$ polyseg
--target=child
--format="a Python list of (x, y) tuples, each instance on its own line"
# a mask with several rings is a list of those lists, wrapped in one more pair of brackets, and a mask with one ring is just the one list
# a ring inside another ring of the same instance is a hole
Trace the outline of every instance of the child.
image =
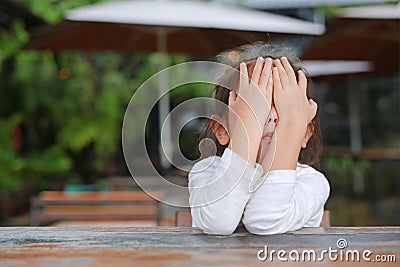
[(299, 60), (280, 47), (260, 42), (246, 45), (221, 54), (222, 62), (232, 66), (236, 71), (224, 73), (221, 80), (226, 80), (222, 85), (215, 85), (215, 98), (230, 108), (218, 107), (205, 128), (202, 138), (214, 139), (217, 156), (207, 157), (194, 165), (189, 175), (190, 202), (193, 227), (200, 227), (205, 233), (226, 235), (232, 234), (241, 222), (249, 232), (262, 235), (282, 233), (305, 227), (318, 227), (321, 222), (325, 203), (330, 191), (329, 185), (323, 174), (311, 167), (318, 165), (321, 149), (321, 138), (319, 122), (316, 116), (317, 105), (312, 99), (311, 87), (300, 65)]

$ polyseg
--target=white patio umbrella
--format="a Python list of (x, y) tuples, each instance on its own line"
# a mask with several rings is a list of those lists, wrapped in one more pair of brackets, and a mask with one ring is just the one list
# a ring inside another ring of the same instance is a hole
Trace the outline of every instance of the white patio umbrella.
[(334, 76), (340, 75), (340, 76), (344, 75), (348, 75), (362, 73), (371, 72), (373, 69), (373, 65), (370, 61), (336, 60), (302, 60), (303, 64), (311, 77)]
[[(186, 1), (112, 1), (88, 6), (67, 11), (64, 20), (59, 24), (45, 27), (32, 36), (25, 49), (49, 49), (53, 51), (72, 50), (114, 50), (138, 52), (184, 53), (201, 56), (214, 56), (222, 50), (246, 43), (258, 40), (269, 40), (268, 34), (273, 36), (288, 35), (321, 35), (324, 31), (324, 26), (309, 22), (274, 14), (233, 6), (229, 6), (208, 2)], [(168, 97), (162, 97), (159, 103), (160, 130), (164, 126), (165, 140), (170, 140), (171, 125), (170, 121), (166, 120), (170, 105)], [(167, 84), (168, 78), (164, 76), (160, 79), (159, 92), (160, 96), (164, 94), (165, 90), (162, 85)], [(172, 142), (164, 145), (165, 153), (170, 159), (172, 154)], [(169, 166), (166, 156), (160, 152), (161, 163), (164, 168)], [(166, 67), (165, 57), (160, 56), (160, 70)]]

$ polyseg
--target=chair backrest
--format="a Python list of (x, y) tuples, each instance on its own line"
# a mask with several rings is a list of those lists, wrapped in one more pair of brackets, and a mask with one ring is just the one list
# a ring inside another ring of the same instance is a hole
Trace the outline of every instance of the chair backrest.
[(192, 219), (190, 210), (178, 210), (180, 211), (176, 211), (175, 218), (175, 226), (180, 227), (191, 227), (192, 225)]
[(160, 207), (158, 199), (162, 197), (162, 192), (152, 192), (152, 197), (142, 191), (134, 191), (76, 192), (52, 191), (43, 191), (38, 196), (31, 199), (30, 224), (36, 226), (43, 224), (47, 224), (59, 221), (125, 221), (129, 220), (154, 221), (159, 225), (160, 223)]
[(321, 223), (320, 222), (320, 227), (329, 227), (331, 226), (330, 217), (330, 211), (328, 210), (324, 210), (324, 211)]
[[(190, 210), (181, 210), (176, 212), (175, 221), (175, 225), (178, 227), (191, 227), (192, 225), (192, 219)], [(329, 210), (325, 210), (323, 214), (322, 220), (320, 224), (320, 227), (330, 227), (330, 212)]]

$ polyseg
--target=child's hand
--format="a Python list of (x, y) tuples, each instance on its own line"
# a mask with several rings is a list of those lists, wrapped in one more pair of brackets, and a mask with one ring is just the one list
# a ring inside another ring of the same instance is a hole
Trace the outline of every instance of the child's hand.
[(286, 57), (284, 57), (279, 60), (275, 60), (275, 67), (273, 68), (274, 88), (274, 101), (280, 122), (286, 120), (293, 124), (301, 124), (305, 129), (315, 116), (317, 111), (317, 104), (312, 99), (308, 100), (306, 95), (307, 85), (307, 80), (304, 73), (300, 70), (298, 73), (299, 78), (297, 83), (294, 71)]
[(272, 65), (272, 59), (269, 58), (265, 60), (263, 58), (259, 57), (254, 68), (251, 78), (249, 78), (248, 69), (243, 61), (240, 65), (240, 77), (239, 82), (238, 99), (236, 92), (232, 91), (231, 92), (229, 100), (229, 105), (238, 115), (242, 121), (243, 125), (251, 127), (258, 126), (257, 128), (261, 133), (271, 108), (272, 96), (272, 80), (270, 83), (271, 86), (267, 87), (269, 79), (272, 79), (271, 71)]
[(272, 162), (270, 170), (281, 170), (290, 169), (295, 170), (304, 137), (306, 133), (308, 125), (315, 116), (317, 109), (317, 105), (313, 100), (308, 101), (306, 93), (307, 87), (307, 80), (303, 72), (298, 72), (299, 78), (297, 83), (294, 71), (287, 59), (283, 57), (281, 60), (276, 60), (273, 70), (273, 86), (274, 90), (273, 94), (275, 107), (278, 115), (278, 121), (273, 140), (270, 145), (276, 149), (269, 149), (266, 156), (267, 162)]
[(240, 74), (238, 95), (232, 90), (229, 98), (229, 106), (231, 110), (229, 117), (229, 129), (231, 139), (229, 145), (230, 148), (254, 165), (256, 160), (258, 150), (265, 122), (271, 109), (273, 85), (271, 67), (272, 69), (272, 59), (268, 58), (265, 60), (260, 57), (257, 61), (250, 80), (248, 73), (248, 69), (245, 63), (240, 63)]

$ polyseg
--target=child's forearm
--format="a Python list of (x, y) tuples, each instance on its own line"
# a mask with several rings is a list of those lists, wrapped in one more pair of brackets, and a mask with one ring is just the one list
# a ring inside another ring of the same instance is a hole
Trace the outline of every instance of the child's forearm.
[[(242, 157), (242, 158), (247, 160), (253, 167), (256, 166), (257, 155), (259, 149), (262, 136), (262, 132), (258, 130), (261, 127), (257, 127), (257, 121), (253, 126), (249, 125), (244, 126), (239, 123), (233, 130), (231, 136), (231, 140), (228, 147), (233, 151)], [(247, 129), (253, 129), (251, 130), (245, 130)]]
[(301, 123), (283, 118), (279, 120), (276, 128), (274, 136), (271, 142), (267, 152), (264, 158), (261, 163), (264, 170), (264, 174), (271, 170), (295, 170), (301, 148), (302, 140), (304, 136), (307, 126)]
[(192, 215), (193, 225), (200, 228), (207, 233), (216, 234), (231, 234), (237, 227), (241, 219), (246, 204), (250, 196), (250, 185), (252, 180), (258, 180), (261, 176), (261, 172), (260, 168), (254, 168), (245, 160), (227, 148), (220, 159), (216, 158), (208, 158), (201, 161), (195, 165), (189, 174), (189, 191), (190, 193), (189, 202), (192, 209)]
[(275, 234), (295, 230), (305, 226), (316, 227), (320, 225), (324, 205), (329, 195), (329, 184), (323, 174), (310, 167), (302, 168), (295, 170), (277, 170), (271, 172), (260, 187), (250, 199), (245, 209), (244, 213), (243, 222), (247, 230), (255, 234)]
[(265, 123), (271, 108), (273, 87), (271, 68), (272, 66), (272, 61), (269, 57), (265, 62), (263, 58), (259, 57), (251, 75), (248, 72), (246, 63), (242, 62), (240, 65), (240, 74), (238, 96), (235, 91), (231, 91), (228, 102), (231, 109), (230, 120), (230, 139), (229, 148), (246, 160), (254, 167), (255, 166)]

